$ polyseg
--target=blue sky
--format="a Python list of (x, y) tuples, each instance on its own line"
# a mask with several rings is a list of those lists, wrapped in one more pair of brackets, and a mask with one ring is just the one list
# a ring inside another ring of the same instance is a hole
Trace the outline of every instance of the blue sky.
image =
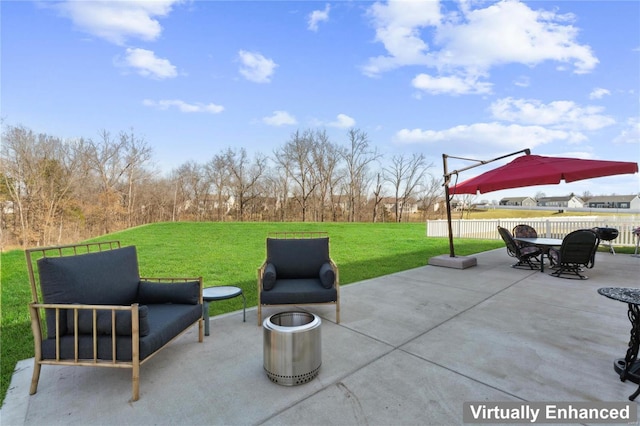
[[(162, 1), (1, 1), (1, 115), (4, 125), (21, 125), (62, 138), (97, 138), (102, 128), (115, 134), (132, 129), (152, 147), (155, 165), (166, 172), (188, 161), (205, 162), (225, 148), (236, 147), (268, 155), (285, 144), (296, 130), (324, 128), (334, 143), (346, 144), (348, 128), (361, 128), (386, 159), (399, 154), (423, 153), (432, 164), (431, 174), (442, 176), (442, 154), (485, 160), (530, 147), (533, 154), (627, 161), (640, 161), (640, 1), (408, 1), (386, 2), (350, 1)], [(478, 199), (493, 200), (512, 195), (563, 195), (588, 191), (595, 195), (640, 193), (639, 174), (602, 178), (568, 184), (525, 188), (479, 195)], [(461, 181), (503, 163), (495, 163), (460, 173)], [(450, 171), (473, 163), (450, 160)]]

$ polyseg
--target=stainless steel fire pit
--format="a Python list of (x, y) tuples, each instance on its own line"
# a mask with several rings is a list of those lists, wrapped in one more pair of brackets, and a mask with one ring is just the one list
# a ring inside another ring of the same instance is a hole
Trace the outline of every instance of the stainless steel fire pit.
[(321, 365), (321, 319), (314, 314), (305, 312), (283, 312), (271, 316), (263, 321), (263, 331), (264, 341), (263, 345), (264, 361), (264, 368), (270, 380), (281, 385), (292, 386), (307, 383), (317, 376)]

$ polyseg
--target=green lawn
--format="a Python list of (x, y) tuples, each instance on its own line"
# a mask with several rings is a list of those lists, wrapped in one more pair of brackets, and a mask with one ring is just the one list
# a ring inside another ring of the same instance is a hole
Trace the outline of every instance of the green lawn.
[[(217, 223), (164, 223), (148, 225), (104, 236), (94, 241), (120, 240), (123, 245), (136, 245), (138, 253), (141, 276), (203, 276), (205, 285), (231, 285), (241, 287), (246, 295), (248, 306), (255, 306), (257, 302), (256, 270), (265, 259), (265, 237), (269, 232), (284, 231), (326, 231), (330, 234), (331, 255), (340, 268), (341, 285), (426, 265), (430, 257), (449, 252), (447, 238), (426, 238), (426, 229), (423, 223), (398, 224), (394, 223), (373, 224), (367, 223)], [(0, 254), (1, 302), (1, 338), (0, 357), (1, 367), (0, 400), (4, 400), (16, 362), (33, 356), (33, 342), (27, 305), (31, 298), (23, 250), (15, 250)], [(468, 255), (504, 246), (501, 240), (456, 240), (456, 255)], [(241, 298), (214, 303), (215, 315), (241, 309)]]

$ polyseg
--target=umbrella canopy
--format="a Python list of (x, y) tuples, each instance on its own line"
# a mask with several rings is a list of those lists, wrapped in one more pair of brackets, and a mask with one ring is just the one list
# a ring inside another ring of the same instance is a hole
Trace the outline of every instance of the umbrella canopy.
[(586, 179), (623, 174), (632, 174), (638, 172), (638, 164), (634, 162), (629, 162), (579, 159), (575, 158), (550, 157), (535, 155), (524, 155), (502, 166), (465, 181), (450, 188), (450, 194), (468, 194), (485, 193), (499, 190), (547, 184), (557, 184), (562, 181), (571, 182)]

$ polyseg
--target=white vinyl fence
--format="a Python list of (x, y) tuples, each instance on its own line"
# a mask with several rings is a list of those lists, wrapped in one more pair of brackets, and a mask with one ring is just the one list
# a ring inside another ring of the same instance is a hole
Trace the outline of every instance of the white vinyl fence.
[[(640, 226), (640, 221), (627, 218), (612, 216), (581, 216), (583, 217), (541, 218), (518, 218), (474, 220), (452, 219), (453, 238), (486, 239), (501, 239), (497, 231), (497, 225), (512, 230), (517, 224), (527, 224), (536, 229), (539, 237), (556, 238), (561, 239), (572, 231), (579, 229), (588, 229), (596, 227), (607, 227), (616, 228), (619, 232), (619, 236), (611, 243), (616, 246), (636, 246), (636, 237), (632, 234), (633, 229)], [(431, 237), (448, 237), (447, 220), (428, 220), (426, 226), (426, 236)]]

